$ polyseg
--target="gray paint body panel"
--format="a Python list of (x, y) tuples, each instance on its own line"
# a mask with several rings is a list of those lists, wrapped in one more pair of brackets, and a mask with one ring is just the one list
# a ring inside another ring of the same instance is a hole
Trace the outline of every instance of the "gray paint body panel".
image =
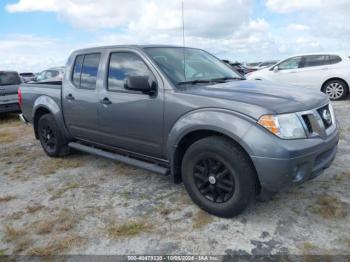
[[(145, 53), (142, 46), (113, 46), (87, 49), (73, 52), (68, 61), (62, 89), (58, 86), (28, 84), (22, 86), (23, 102), (23, 114), (27, 120), (32, 121), (37, 108), (43, 107), (51, 111), (59, 125), (69, 139), (73, 137), (79, 139), (135, 152), (156, 159), (162, 159), (169, 162), (172, 169), (174, 153), (181, 139), (193, 131), (209, 130), (221, 133), (233, 139), (243, 147), (252, 159), (263, 188), (272, 191), (276, 191), (284, 186), (301, 182), (310, 178), (312, 174), (321, 173), (312, 169), (317, 158), (320, 170), (328, 166), (333, 159), (338, 138), (338, 128), (327, 139), (315, 138), (296, 140), (281, 140), (255, 123), (261, 115), (304, 111), (316, 108), (328, 103), (328, 98), (321, 93), (295, 87), (277, 86), (269, 82), (246, 81), (233, 81), (221, 84), (206, 86), (196, 86), (180, 89), (175, 88), (154, 62)], [(158, 85), (157, 94), (153, 96), (123, 92), (111, 92), (107, 90), (107, 64), (110, 53), (119, 51), (134, 52), (142, 58), (156, 78)], [(71, 82), (71, 72), (75, 57), (80, 54), (97, 53), (101, 54), (96, 90), (77, 89)], [(102, 105), (99, 101), (107, 96), (112, 102), (111, 106)], [(76, 98), (72, 101), (68, 101), (64, 98), (70, 93)], [(309, 164), (307, 168), (299, 165), (305, 162)], [(305, 173), (301, 178), (296, 179), (299, 173)], [(324, 155), (324, 160), (319, 156)]]

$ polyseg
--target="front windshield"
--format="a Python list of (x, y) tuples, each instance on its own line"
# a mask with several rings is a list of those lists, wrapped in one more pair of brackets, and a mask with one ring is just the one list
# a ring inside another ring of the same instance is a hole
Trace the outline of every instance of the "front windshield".
[(177, 47), (149, 47), (144, 50), (168, 77), (175, 85), (184, 83), (200, 81), (209, 81), (217, 79), (241, 79), (242, 77), (231, 69), (217, 58), (204, 51), (198, 49)]

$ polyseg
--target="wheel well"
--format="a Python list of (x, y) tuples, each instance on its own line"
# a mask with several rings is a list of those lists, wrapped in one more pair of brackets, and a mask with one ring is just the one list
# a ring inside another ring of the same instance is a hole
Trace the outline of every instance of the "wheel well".
[(242, 152), (246, 155), (255, 171), (256, 175), (257, 183), (258, 187), (256, 192), (259, 193), (261, 188), (261, 185), (259, 180), (257, 174), (255, 167), (249, 155), (246, 151), (240, 144), (230, 137), (224, 134), (215, 131), (207, 130), (197, 130), (190, 133), (184, 136), (178, 144), (177, 148), (174, 154), (173, 165), (173, 170), (174, 180), (177, 184), (182, 182), (181, 169), (183, 157), (186, 151), (192, 144), (201, 139), (212, 136), (220, 136), (225, 138), (229, 140), (241, 149)]
[(43, 107), (36, 109), (35, 115), (33, 121), (35, 137), (38, 139), (39, 135), (38, 137), (38, 124), (39, 120), (42, 116), (46, 114), (50, 114), (51, 112), (47, 109)]
[(323, 90), (323, 89), (326, 85), (328, 82), (335, 80), (343, 81), (347, 86), (349, 89), (349, 84), (343, 79), (342, 78), (334, 77), (335, 78), (331, 78), (325, 81), (322, 86), (321, 89), (322, 92)]

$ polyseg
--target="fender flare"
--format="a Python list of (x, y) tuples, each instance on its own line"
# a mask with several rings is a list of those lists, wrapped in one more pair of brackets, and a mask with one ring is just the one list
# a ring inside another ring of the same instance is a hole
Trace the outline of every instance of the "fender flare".
[(167, 156), (170, 163), (171, 173), (175, 182), (176, 170), (176, 166), (175, 159), (178, 147), (182, 140), (190, 133), (198, 131), (212, 131), (223, 135), (231, 139), (241, 146), (245, 150), (248, 155), (251, 155), (251, 151), (248, 145), (245, 143), (243, 138), (250, 128), (254, 124), (256, 120), (243, 114), (228, 110), (215, 108), (206, 108), (189, 112), (178, 119), (173, 126), (167, 140), (166, 147)]
[(62, 111), (60, 106), (58, 105), (54, 99), (46, 95), (42, 95), (35, 100), (33, 107), (32, 116), (34, 129), (36, 134), (36, 129), (37, 127), (35, 121), (38, 110), (43, 109), (44, 109), (50, 113), (54, 118), (56, 122), (63, 134), (67, 139), (71, 139), (72, 138), (67, 129), (65, 125), (65, 124)]

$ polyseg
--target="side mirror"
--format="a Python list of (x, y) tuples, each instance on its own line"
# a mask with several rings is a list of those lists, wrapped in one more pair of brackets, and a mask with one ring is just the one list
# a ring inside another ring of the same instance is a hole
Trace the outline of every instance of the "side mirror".
[(148, 76), (128, 76), (125, 83), (125, 89), (135, 91), (139, 91), (144, 93), (147, 94), (153, 95), (156, 91), (156, 83), (154, 82), (150, 85)]
[(279, 71), (278, 65), (277, 67), (276, 65), (273, 69), (273, 70), (275, 73)]

